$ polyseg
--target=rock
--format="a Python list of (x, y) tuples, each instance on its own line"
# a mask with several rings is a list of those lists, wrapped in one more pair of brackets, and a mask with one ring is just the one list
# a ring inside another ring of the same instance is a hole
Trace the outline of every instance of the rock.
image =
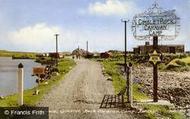
[(108, 81), (113, 81), (112, 77), (110, 76), (108, 77), (107, 78)]
[(178, 84), (182, 87), (183, 87), (183, 83)]
[(35, 90), (34, 94), (32, 95), (38, 95), (40, 91), (39, 90)]
[(5, 98), (4, 96), (0, 96), (0, 100), (6, 99)]
[(139, 78), (135, 77), (133, 80), (134, 84), (135, 83), (141, 84), (142, 82)]
[(104, 72), (103, 70), (102, 72), (105, 77), (106, 73), (105, 70)]
[(144, 85), (149, 87), (152, 86), (148, 83), (147, 83)]
[(169, 100), (172, 101), (174, 100), (173, 96), (169, 95)]
[(153, 91), (151, 88), (149, 91), (152, 95)]
[(186, 113), (187, 117), (190, 117), (190, 109), (187, 109), (185, 113)]
[(54, 72), (53, 71), (52, 76), (56, 76), (60, 74), (58, 72)]
[(48, 85), (48, 82), (43, 83), (46, 85)]

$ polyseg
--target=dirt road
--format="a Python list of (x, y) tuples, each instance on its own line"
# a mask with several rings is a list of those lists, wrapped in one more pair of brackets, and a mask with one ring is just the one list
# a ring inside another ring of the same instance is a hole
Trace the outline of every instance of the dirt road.
[(50, 113), (50, 119), (129, 119), (133, 117), (127, 112), (122, 111), (118, 111), (118, 109), (112, 108), (101, 109), (99, 108), (102, 100), (105, 94), (114, 94), (114, 91), (112, 86), (112, 82), (106, 80), (102, 74), (102, 71), (101, 66), (99, 63), (87, 60), (81, 59), (83, 60), (77, 60), (77, 65), (66, 75), (64, 80), (56, 87), (52, 89), (52, 91), (47, 94), (44, 98), (38, 105), (38, 106), (42, 106), (49, 107)]

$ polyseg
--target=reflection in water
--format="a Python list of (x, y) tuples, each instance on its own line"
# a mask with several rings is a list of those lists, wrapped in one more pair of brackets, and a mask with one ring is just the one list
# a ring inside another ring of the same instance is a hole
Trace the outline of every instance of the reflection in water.
[(36, 85), (35, 80), (36, 78), (31, 76), (32, 72), (32, 67), (37, 66), (41, 65), (37, 63), (36, 63), (32, 60), (12, 60), (12, 58), (8, 57), (0, 57), (0, 96), (3, 95), (3, 96), (12, 94), (17, 92), (17, 68), (19, 63), (22, 63), (24, 66), (24, 89), (28, 89), (32, 88)]

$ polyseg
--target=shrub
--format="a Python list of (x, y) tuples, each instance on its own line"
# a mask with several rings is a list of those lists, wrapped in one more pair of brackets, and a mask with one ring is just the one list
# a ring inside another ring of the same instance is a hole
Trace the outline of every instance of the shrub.
[(181, 66), (186, 66), (186, 63), (182, 61), (178, 60), (176, 60), (175, 63)]
[(188, 56), (185, 54), (181, 54), (179, 57), (180, 59), (185, 58)]
[(180, 69), (181, 72), (186, 71), (190, 71), (190, 67), (186, 66), (182, 67)]
[(172, 64), (170, 64), (168, 65), (167, 65), (166, 69), (168, 70), (172, 70), (180, 66)]

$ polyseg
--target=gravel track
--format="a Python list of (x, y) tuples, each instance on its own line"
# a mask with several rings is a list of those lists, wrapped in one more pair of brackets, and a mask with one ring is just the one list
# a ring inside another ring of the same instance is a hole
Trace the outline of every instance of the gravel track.
[(97, 62), (83, 59), (81, 60), (76, 60), (77, 65), (66, 75), (64, 80), (61, 81), (59, 85), (55, 87), (46, 95), (44, 97), (40, 103), (36, 106), (49, 107), (50, 113), (50, 119), (129, 119), (133, 119), (132, 114), (128, 112), (117, 111), (119, 110), (114, 108), (110, 109), (106, 108), (107, 109), (101, 109), (99, 108), (104, 95), (107, 94), (114, 94), (114, 91), (112, 86), (112, 82), (106, 80), (103, 75), (102, 72), (101, 65)]

